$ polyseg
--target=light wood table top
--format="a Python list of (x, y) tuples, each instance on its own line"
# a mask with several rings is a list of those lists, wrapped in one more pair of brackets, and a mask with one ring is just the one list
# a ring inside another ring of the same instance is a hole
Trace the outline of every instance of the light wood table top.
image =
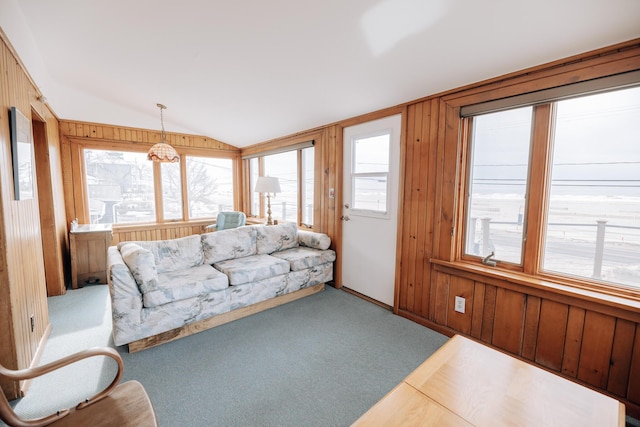
[(613, 426), (625, 427), (625, 409), (623, 404), (612, 398), (469, 339), (456, 335), (428, 359), (359, 419), (352, 426), (517, 426), (521, 427), (560, 426), (602, 427)]

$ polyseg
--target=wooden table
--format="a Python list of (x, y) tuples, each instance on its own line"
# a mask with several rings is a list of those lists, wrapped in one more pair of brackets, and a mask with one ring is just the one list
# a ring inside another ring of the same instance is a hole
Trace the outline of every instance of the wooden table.
[(520, 426), (590, 426), (599, 427), (614, 426), (625, 427), (625, 409), (623, 404), (614, 399), (464, 337), (456, 335), (352, 425), (355, 426)]

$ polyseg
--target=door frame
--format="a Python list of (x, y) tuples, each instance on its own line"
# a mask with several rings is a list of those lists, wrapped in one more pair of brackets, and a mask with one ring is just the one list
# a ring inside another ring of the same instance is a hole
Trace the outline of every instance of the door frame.
[[(402, 201), (404, 199), (406, 160), (406, 143), (408, 106), (404, 105), (383, 110), (358, 117), (342, 122), (336, 126), (335, 135), (336, 172), (335, 204), (336, 238), (334, 243), (337, 254), (342, 254), (343, 222), (340, 218), (342, 216), (344, 176), (344, 128), (395, 115), (401, 113), (401, 123), (398, 194), (396, 259), (395, 264), (394, 295), (394, 303), (392, 310), (394, 314), (398, 315), (400, 265), (402, 250), (402, 236), (401, 232), (403, 228), (404, 209)], [(343, 289), (364, 299), (386, 308), (387, 306), (343, 286), (341, 255), (337, 256), (334, 265), (334, 285), (336, 289)]]

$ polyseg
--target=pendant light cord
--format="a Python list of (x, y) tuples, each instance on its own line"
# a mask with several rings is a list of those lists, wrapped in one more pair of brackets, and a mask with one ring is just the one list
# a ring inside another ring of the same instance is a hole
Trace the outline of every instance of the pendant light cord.
[(165, 105), (158, 103), (157, 105), (159, 109), (160, 108), (161, 128), (161, 142), (166, 144), (165, 128), (164, 129), (163, 114), (163, 110), (167, 108)]

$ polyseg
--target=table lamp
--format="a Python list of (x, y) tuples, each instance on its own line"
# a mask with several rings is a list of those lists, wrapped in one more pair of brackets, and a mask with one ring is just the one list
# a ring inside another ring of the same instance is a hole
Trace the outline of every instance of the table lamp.
[(270, 198), (281, 191), (279, 180), (277, 177), (261, 176), (257, 178), (255, 188), (255, 192), (261, 193), (265, 193), (267, 198), (267, 225), (273, 225), (272, 213), (270, 203)]

